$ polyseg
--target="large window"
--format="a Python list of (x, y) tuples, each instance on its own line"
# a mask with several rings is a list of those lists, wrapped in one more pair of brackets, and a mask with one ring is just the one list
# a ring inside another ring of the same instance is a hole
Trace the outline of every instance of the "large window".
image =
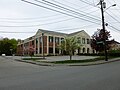
[(38, 42), (38, 38), (36, 38), (36, 45)]
[(91, 52), (90, 51), (89, 47), (88, 49), (87, 47), (87, 53)]
[(40, 37), (40, 43), (42, 43), (42, 37)]
[(65, 41), (64, 40), (64, 38), (61, 38), (61, 42)]
[(82, 38), (82, 44), (85, 44), (85, 38)]
[(39, 52), (41, 55), (42, 51), (42, 48), (39, 48)]
[(59, 37), (55, 37), (55, 43), (59, 43)]
[(83, 53), (87, 52), (86, 51), (84, 47), (83, 49)]
[(77, 41), (80, 45), (81, 43), (81, 37), (77, 37)]
[(34, 39), (32, 42), (32, 45), (34, 45)]
[(87, 39), (87, 44), (90, 44), (90, 39)]
[(49, 42), (53, 42), (53, 36), (49, 36)]
[(49, 47), (49, 53), (53, 53), (53, 48)]
[(59, 49), (57, 48), (55, 48), (55, 53), (59, 54)]

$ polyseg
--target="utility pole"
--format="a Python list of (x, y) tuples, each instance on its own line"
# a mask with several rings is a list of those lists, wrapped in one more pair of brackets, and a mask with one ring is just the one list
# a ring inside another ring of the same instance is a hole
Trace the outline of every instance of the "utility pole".
[(104, 44), (104, 48), (105, 56), (105, 61), (108, 61), (107, 54), (106, 41), (106, 37), (105, 26), (104, 17), (104, 13), (103, 9), (106, 8), (106, 2), (105, 4), (104, 0), (100, 0), (101, 9), (102, 19), (102, 26), (103, 32), (104, 36), (103, 34), (104, 42), (103, 40)]

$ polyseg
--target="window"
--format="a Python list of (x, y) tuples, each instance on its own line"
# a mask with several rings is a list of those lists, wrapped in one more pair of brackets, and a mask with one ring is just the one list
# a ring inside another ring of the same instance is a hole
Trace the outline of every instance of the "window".
[(85, 48), (83, 48), (83, 53), (85, 53)]
[(53, 37), (51, 36), (49, 36), (49, 42), (53, 42)]
[(38, 42), (38, 38), (36, 38), (36, 45)]
[(61, 38), (61, 42), (65, 41), (64, 40), (64, 38)]
[(87, 39), (87, 44), (90, 44), (90, 39)]
[(57, 48), (55, 48), (55, 53), (59, 54), (59, 49)]
[(90, 51), (89, 47), (88, 49), (87, 47), (87, 53), (91, 52)]
[(42, 43), (42, 37), (40, 37), (40, 43)]
[(81, 37), (77, 37), (77, 43), (81, 44)]
[(82, 53), (81, 52), (81, 48), (78, 48), (78, 54)]
[(39, 52), (41, 55), (42, 51), (42, 48), (39, 48)]
[(59, 37), (55, 37), (55, 43), (59, 43)]
[(34, 39), (32, 42), (32, 45), (34, 45)]
[(85, 38), (82, 38), (82, 44), (85, 44)]
[(25, 48), (28, 47), (29, 43), (25, 43), (24, 46)]
[(53, 53), (53, 48), (49, 47), (49, 53)]

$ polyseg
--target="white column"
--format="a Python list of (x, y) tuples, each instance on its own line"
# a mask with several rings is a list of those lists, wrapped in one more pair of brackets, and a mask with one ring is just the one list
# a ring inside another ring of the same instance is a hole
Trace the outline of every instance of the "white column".
[(41, 36), (42, 44), (41, 43), (42, 46), (42, 56), (44, 52), (44, 35)]
[(40, 41), (38, 36), (38, 52), (37, 52), (39, 55), (40, 47)]
[(35, 45), (34, 50), (35, 48), (34, 54), (36, 54), (36, 37), (34, 40), (34, 47)]
[(53, 36), (53, 53), (55, 56), (55, 36)]
[(47, 36), (47, 56), (49, 53), (49, 36)]
[[(59, 45), (61, 45), (61, 38), (59, 36)], [(59, 50), (59, 54), (61, 54), (61, 50)]]
[(24, 57), (24, 53), (25, 47), (23, 42), (23, 44), (23, 55)]

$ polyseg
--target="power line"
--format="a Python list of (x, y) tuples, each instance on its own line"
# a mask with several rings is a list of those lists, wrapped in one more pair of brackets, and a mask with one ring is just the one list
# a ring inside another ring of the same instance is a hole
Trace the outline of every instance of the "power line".
[(114, 26), (108, 25), (115, 30), (120, 32), (120, 30), (114, 27)]
[[(69, 28), (63, 29), (65, 28), (61, 29), (56, 29), (53, 31), (69, 31), (73, 30), (82, 29), (85, 27), (90, 27), (95, 25), (93, 24), (88, 24), (90, 25), (85, 25), (81, 27)], [(4, 31), (0, 31), (0, 33), (36, 33), (34, 32), (14, 32)], [(50, 31), (52, 30), (47, 30)]]
[(14, 32), (4, 31), (0, 31), (0, 33), (29, 33), (27, 34), (32, 33), (36, 33), (34, 32)]
[(40, 7), (48, 9), (62, 14), (76, 18), (86, 21), (93, 23), (99, 24), (98, 23), (85, 19), (72, 15), (67, 13), (63, 12), (50, 8), (37, 4), (24, 0), (21, 1), (23, 1), (30, 4)]
[[(15, 22), (11, 21), (13, 22), (9, 21), (7, 22), (16, 23), (27, 23), (25, 22)], [(18, 27), (23, 27), (21, 26), (15, 26)], [(30, 27), (28, 26), (22, 26), (25, 27)], [(39, 26), (40, 25), (35, 25), (35, 26)], [(89, 14), (91, 13), (87, 13), (85, 14)], [(33, 27), (34, 27), (34, 26), (30, 26)], [(4, 20), (3, 22), (5, 22)], [(30, 21), (29, 23), (31, 23)], [(43, 23), (42, 25), (44, 25)], [(82, 12), (82, 11), (81, 10), (81, 12)], [(93, 12), (94, 12), (94, 11), (93, 10)], [(85, 13), (85, 12), (84, 11), (84, 13)], [(59, 21), (58, 20), (58, 22), (59, 22)], [(33, 22), (32, 21), (32, 23), (33, 23)], [(48, 24), (49, 24), (49, 23), (48, 22)], [(51, 23), (50, 22), (50, 24), (51, 24)], [(45, 25), (46, 25), (46, 24), (45, 23)]]
[[(107, 1), (112, 5), (112, 3), (108, 0)], [(118, 8), (120, 8), (119, 4), (117, 3)], [(117, 12), (120, 14), (120, 11)], [(116, 3), (115, 0), (114, 1), (114, 3)]]
[(35, 20), (33, 19), (37, 20), (35, 19), (39, 20), (37, 19), (49, 18), (53, 17), (60, 16), (60, 14), (56, 14), (54, 15), (47, 16), (39, 17), (27, 18), (6, 18), (8, 17), (0, 18), (0, 19), (5, 20)]
[(120, 21), (119, 21), (107, 12), (106, 12), (109, 16), (115, 20), (120, 23)]
[[(78, 9), (74, 8), (70, 6), (57, 1), (53, 0), (51, 0), (61, 5), (67, 6), (68, 7), (77, 11), (80, 11), (77, 13), (81, 12), (85, 14), (81, 14), (89, 17), (93, 16), (92, 19), (94, 17), (96, 17), (96, 16), (91, 14), (91, 13), (97, 11), (97, 10), (89, 12), (90, 13), (87, 13)], [(92, 15), (89, 16), (87, 15)], [(99, 18), (97, 17), (99, 19), (101, 18)], [(94, 19), (95, 19), (96, 18), (94, 18)]]
[(46, 23), (42, 24), (34, 25), (29, 25), (24, 26), (22, 25), (20, 26), (14, 25), (15, 26), (11, 25), (0, 25), (0, 27), (33, 27), (46, 25), (52, 24), (56, 24), (62, 22), (63, 22), (74, 19), (76, 18), (68, 18), (70, 19), (66, 19), (53, 22)]
[[(88, 15), (77, 12), (79, 10), (76, 11), (69, 9), (59, 5), (53, 3), (45, 0), (42, 0), (45, 2), (51, 5), (48, 6), (54, 5), (52, 6), (54, 7), (55, 6), (59, 7), (60, 10), (62, 7), (62, 10), (67, 10), (67, 12), (73, 13), (77, 15), (82, 15), (84, 18), (85, 16), (95, 20), (98, 20), (99, 22), (99, 20), (93, 17), (89, 16)], [(41, 3), (43, 3), (37, 0), (34, 0)], [(82, 10), (81, 12), (83, 12)], [(84, 11), (84, 13), (85, 13), (85, 12)]]
[[(69, 18), (67, 19), (59, 20), (51, 22), (41, 24), (37, 25), (32, 25), (35, 26), (44, 25), (57, 23), (66, 21), (75, 19), (77, 18)], [(34, 23), (32, 22), (22, 22), (10, 21), (0, 21), (1, 22), (14, 23)], [(39, 22), (40, 22), (40, 21), (39, 20)]]
[[(75, 3), (72, 3), (66, 0), (63, 0), (63, 1), (68, 3), (72, 5), (80, 7), (81, 6)], [(79, 9), (88, 7), (88, 5), (84, 6), (80, 8)]]
[(64, 29), (59, 29), (54, 31), (67, 31), (79, 29), (84, 29), (82, 28), (94, 26), (94, 24), (89, 24), (91, 25), (85, 25), (81, 27), (72, 28)]
[(92, 4), (82, 0), (78, 0), (80, 1), (91, 6), (96, 7), (96, 5)]

